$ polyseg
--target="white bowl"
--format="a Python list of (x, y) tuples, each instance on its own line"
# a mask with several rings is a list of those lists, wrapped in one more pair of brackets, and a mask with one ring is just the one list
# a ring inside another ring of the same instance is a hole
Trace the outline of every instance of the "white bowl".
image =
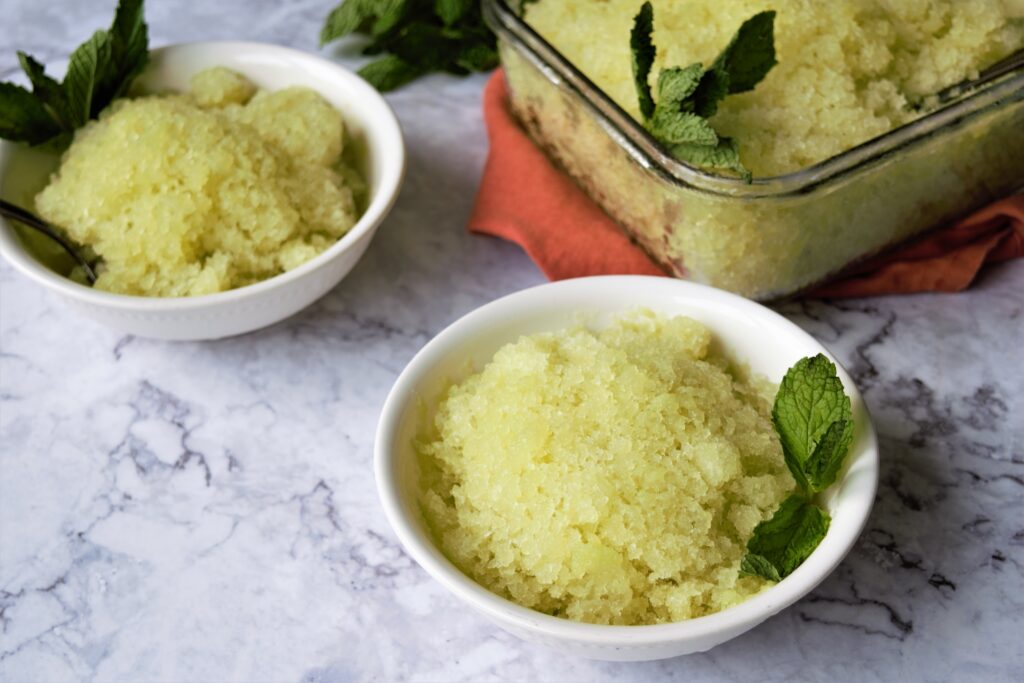
[(459, 381), (467, 372), (467, 362), (478, 371), (501, 346), (523, 335), (569, 327), (579, 312), (597, 315), (598, 324), (614, 313), (645, 307), (666, 314), (684, 314), (705, 324), (726, 349), (775, 382), (780, 381), (786, 370), (802, 357), (827, 352), (821, 344), (785, 318), (756, 303), (710, 287), (668, 278), (631, 276), (584, 278), (543, 285), (507, 296), (471, 312), (440, 333), (416, 355), (399, 377), (384, 405), (375, 443), (375, 475), (384, 510), (404, 548), (425, 570), (466, 603), (507, 630), (528, 641), (558, 648), (559, 652), (605, 660), (651, 660), (704, 651), (745, 632), (801, 598), (832, 572), (851, 548), (868, 519), (877, 484), (878, 460), (876, 437), (862, 397), (846, 372), (837, 364), (838, 373), (852, 401), (856, 435), (843, 473), (822, 499), (833, 519), (826, 537), (808, 559), (783, 581), (745, 602), (711, 615), (671, 624), (638, 626), (610, 626), (579, 623), (546, 615), (518, 605), (493, 594), (460, 572), (437, 548), (426, 529), (417, 502), (417, 471), (412, 443), (424, 406), (434, 405), (448, 380)]
[[(155, 338), (185, 340), (210, 339), (240, 334), (278, 322), (304, 308), (333, 288), (356, 264), (397, 197), (405, 169), (405, 150), (400, 127), (391, 109), (378, 92), (358, 76), (331, 61), (300, 51), (268, 44), (236, 42), (207, 42), (169, 46), (151, 51), (151, 62), (138, 84), (145, 91), (187, 89), (191, 75), (210, 66), (225, 66), (245, 75), (262, 88), (274, 90), (290, 86), (305, 86), (316, 90), (341, 112), (353, 143), (363, 152), (363, 170), (369, 189), (368, 207), (355, 226), (330, 248), (299, 267), (256, 284), (224, 292), (194, 297), (159, 298), (118, 295), (80, 285), (50, 270), (26, 250), (11, 225), (0, 219), (0, 253), (19, 271), (54, 292), (83, 313), (121, 332)], [(55, 169), (56, 157), (4, 141), (0, 145), (0, 195), (28, 208), (34, 192), (41, 189), (49, 172)]]

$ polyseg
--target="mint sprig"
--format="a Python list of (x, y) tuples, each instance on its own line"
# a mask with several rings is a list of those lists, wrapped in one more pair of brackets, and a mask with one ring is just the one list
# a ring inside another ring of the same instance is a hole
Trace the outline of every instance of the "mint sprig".
[(371, 42), (362, 50), (365, 55), (384, 55), (360, 69), (358, 73), (380, 91), (389, 91), (428, 73), (440, 71), (460, 75), (493, 69), (499, 63), (495, 36), (484, 23), (479, 2), (475, 0), (345, 0), (328, 15), (320, 35), (321, 46), (353, 33), (367, 35)]
[(144, 68), (148, 60), (148, 33), (144, 18), (144, 0), (120, 0), (110, 30), (99, 30), (72, 53), (64, 79), (60, 83), (45, 73), (43, 65), (26, 53), (18, 52), (19, 61), (32, 85), (31, 91), (12, 83), (0, 83), (0, 138), (37, 145), (58, 139), (69, 139), (73, 132), (98, 115), (113, 100), (126, 94), (132, 82)]
[(787, 576), (809, 556), (825, 536), (831, 521), (829, 515), (812, 501), (813, 495), (825, 490), (835, 482), (853, 438), (853, 424), (851, 403), (836, 372), (835, 365), (822, 355), (802, 359), (788, 370), (776, 395), (772, 413), (774, 427), (779, 436), (786, 464), (800, 490), (789, 496), (770, 518), (755, 528), (740, 568), (741, 573), (758, 576), (771, 581), (778, 581)]
[(758, 13), (743, 23), (738, 31), (712, 65), (711, 70), (727, 76), (728, 84), (728, 94), (742, 93), (753, 89), (777, 63), (774, 45), (774, 24), (775, 12), (770, 10)]
[(653, 99), (649, 81), (657, 51), (652, 41), (653, 24), (653, 8), (650, 2), (645, 2), (636, 16), (630, 38), (633, 76), (641, 113), (646, 129), (677, 158), (699, 166), (733, 170), (749, 183), (753, 176), (741, 162), (736, 142), (717, 133), (708, 120), (717, 112), (718, 103), (728, 95), (747, 91), (755, 87), (776, 63), (774, 44), (774, 11), (761, 12), (746, 21), (708, 70), (699, 61), (684, 68), (676, 67), (661, 70), (658, 77), (658, 100)]

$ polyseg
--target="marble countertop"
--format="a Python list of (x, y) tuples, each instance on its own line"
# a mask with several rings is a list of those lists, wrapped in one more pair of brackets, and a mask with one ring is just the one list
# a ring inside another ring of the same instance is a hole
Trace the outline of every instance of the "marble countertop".
[[(600, 681), (858, 681), (1021, 680), (1024, 676), (1024, 316), (1024, 263), (991, 267), (968, 294), (788, 304), (781, 311), (827, 344), (853, 373), (875, 417), (882, 445), (881, 479), (875, 510), (857, 547), (835, 573), (805, 599), (747, 634), (705, 654), (652, 663), (613, 664), (574, 659), (518, 641), (458, 604), (402, 552), (377, 503), (371, 472), (372, 438), (379, 407), (396, 376), (418, 348), (453, 319), (499, 296), (544, 281), (519, 248), (463, 230), (487, 148), (478, 106), (484, 78), (433, 77), (390, 96), (407, 134), (410, 162), (407, 182), (397, 206), (355, 271), (322, 301), (290, 320), (258, 333), (211, 343), (165, 343), (121, 336), (79, 317), (5, 265), (0, 266), (0, 679), (7, 681)], [(153, 44), (219, 38), (276, 42), (312, 50), (330, 0), (189, 2), (151, 0), (148, 14)], [(50, 62), (109, 20), (113, 0), (0, 0), (0, 81), (14, 76), (16, 48)], [(359, 61), (331, 50), (342, 63)]]

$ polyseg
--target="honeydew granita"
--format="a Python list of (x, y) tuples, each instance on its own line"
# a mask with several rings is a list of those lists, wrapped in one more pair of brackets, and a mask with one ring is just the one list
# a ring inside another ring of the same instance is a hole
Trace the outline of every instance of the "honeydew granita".
[(152, 296), (187, 296), (213, 293), (255, 283), (301, 265), (328, 248), (351, 229), (358, 217), (357, 199), (363, 181), (343, 160), (344, 123), (339, 112), (318, 93), (299, 86), (275, 91), (261, 91), (241, 75), (224, 68), (212, 68), (193, 76), (190, 92), (115, 100), (97, 119), (78, 130), (56, 173), (34, 202), (41, 217), (63, 228), (74, 241), (90, 248), (101, 260), (96, 288), (124, 294)]
[[(743, 23), (757, 12), (775, 10), (774, 46), (778, 62), (755, 88), (726, 98), (710, 120), (717, 132), (738, 142), (743, 163), (758, 177), (780, 175), (813, 165), (920, 117), (928, 108), (930, 96), (961, 81), (977, 77), (980, 70), (1024, 48), (1024, 4), (1016, 0), (848, 0), (825, 2), (798, 0), (653, 0), (653, 41), (658, 49), (651, 78), (652, 86), (662, 68), (701, 62), (708, 67)], [(644, 0), (541, 0), (523, 5), (527, 22), (542, 36), (632, 116), (641, 118), (631, 71), (630, 30)]]
[(796, 488), (772, 422), (772, 400), (776, 387), (729, 360), (703, 325), (687, 317), (667, 317), (641, 310), (620, 316), (598, 331), (581, 324), (568, 330), (526, 336), (501, 348), (481, 371), (448, 388), (416, 443), (421, 475), (420, 509), (439, 547), (465, 574), (495, 593), (541, 612), (582, 622), (627, 625), (673, 622), (712, 613), (743, 601), (772, 584), (739, 571), (751, 535)]

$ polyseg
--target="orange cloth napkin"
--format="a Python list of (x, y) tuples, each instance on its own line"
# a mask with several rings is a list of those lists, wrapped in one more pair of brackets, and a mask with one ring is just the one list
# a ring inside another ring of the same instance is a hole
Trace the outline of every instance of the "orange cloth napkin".
[[(664, 271), (559, 169), (535, 146), (511, 115), (507, 106), (507, 87), (500, 69), (490, 78), (484, 93), (484, 116), (490, 139), (490, 152), (469, 226), (471, 231), (496, 236), (519, 244), (550, 280), (605, 274), (642, 274), (665, 275)], [(985, 263), (1002, 261), (1024, 256), (1024, 195), (1014, 195), (982, 209), (963, 220), (868, 260), (838, 279), (804, 294), (809, 297), (852, 297), (932, 291), (957, 292), (969, 286)]]

